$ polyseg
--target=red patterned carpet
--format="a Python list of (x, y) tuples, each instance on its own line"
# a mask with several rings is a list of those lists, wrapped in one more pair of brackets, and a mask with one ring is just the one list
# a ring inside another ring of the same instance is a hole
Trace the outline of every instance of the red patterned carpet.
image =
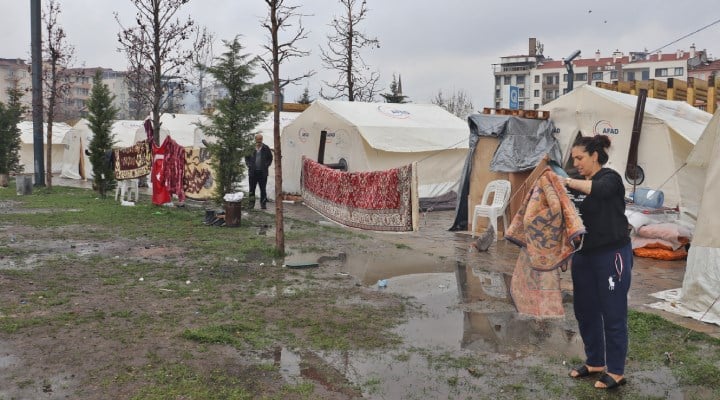
[(302, 196), (307, 205), (329, 219), (348, 226), (369, 230), (386, 231), (413, 231), (413, 226), (413, 188), (413, 166), (409, 165), (384, 171), (360, 172), (345, 172), (329, 168), (304, 157), (301, 179)]

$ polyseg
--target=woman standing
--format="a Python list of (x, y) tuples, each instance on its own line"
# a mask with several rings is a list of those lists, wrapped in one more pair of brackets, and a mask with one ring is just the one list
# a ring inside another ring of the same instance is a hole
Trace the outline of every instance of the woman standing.
[(608, 161), (607, 149), (610, 145), (610, 140), (605, 134), (592, 137), (579, 137), (573, 145), (572, 152), (573, 165), (584, 179), (567, 178), (565, 184), (576, 196), (576, 203), (587, 232), (584, 237), (581, 249), (574, 254), (571, 267), (574, 295), (574, 310), (586, 355), (585, 363), (570, 371), (570, 377), (579, 378), (601, 373), (594, 387), (602, 389), (611, 389), (625, 384), (624, 371), (628, 345), (628, 332), (627, 321), (628, 307), (627, 296), (630, 286), (633, 260), (624, 200), (625, 192), (621, 177), (616, 171), (603, 167)]

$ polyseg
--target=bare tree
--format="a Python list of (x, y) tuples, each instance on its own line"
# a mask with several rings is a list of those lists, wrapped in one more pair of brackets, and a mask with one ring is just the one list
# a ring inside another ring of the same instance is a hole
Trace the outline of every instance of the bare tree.
[(188, 69), (187, 74), (189, 82), (193, 88), (193, 92), (198, 102), (201, 111), (205, 110), (208, 106), (207, 101), (207, 91), (211, 84), (208, 80), (211, 76), (208, 72), (208, 68), (212, 68), (214, 59), (213, 48), (213, 43), (215, 36), (213, 33), (208, 31), (206, 26), (195, 32), (193, 49), (195, 49), (191, 57), (191, 62), (187, 65)]
[(46, 184), (48, 188), (52, 188), (52, 141), (53, 125), (57, 106), (68, 94), (71, 84), (65, 72), (68, 68), (74, 54), (74, 46), (67, 44), (65, 31), (58, 22), (58, 17), (61, 11), (58, 1), (54, 0), (49, 0), (46, 7), (43, 11), (43, 20), (47, 37), (43, 50), (46, 66), (43, 71), (44, 86), (47, 91), (47, 103), (46, 162)]
[(463, 119), (464, 119), (474, 112), (474, 107), (468, 95), (464, 90), (460, 90), (453, 92), (449, 98), (444, 97), (442, 90), (438, 90), (436, 96), (431, 100), (431, 104), (435, 104), (445, 109), (449, 112)]
[(151, 75), (149, 69), (146, 68), (143, 62), (142, 54), (138, 53), (126, 53), (128, 60), (128, 68), (125, 77), (125, 82), (128, 88), (129, 99), (128, 108), (131, 119), (141, 120), (149, 114), (150, 109), (149, 96), (146, 95), (151, 86)]
[[(307, 33), (302, 25), (302, 15), (299, 11), (299, 6), (285, 4), (285, 0), (264, 0), (268, 7), (267, 17), (262, 21), (262, 26), (269, 31), (269, 43), (263, 46), (267, 53), (265, 57), (261, 59), (262, 66), (271, 79), (274, 94), (273, 125), (275, 176), (275, 191), (276, 251), (280, 254), (284, 254), (285, 250), (282, 192), (282, 152), (280, 138), (280, 101), (282, 89), (289, 84), (294, 84), (315, 74), (312, 70), (300, 76), (289, 78), (281, 78), (280, 68), (282, 64), (292, 58), (308, 56), (309, 52), (298, 49), (297, 45), (300, 40), (307, 38)], [(280, 38), (280, 33), (290, 29), (295, 29), (286, 40)], [(293, 21), (297, 21), (297, 25), (293, 25)]]
[(379, 72), (373, 71), (367, 73), (370, 69), (359, 52), (365, 48), (380, 48), (379, 40), (368, 36), (358, 29), (358, 25), (366, 18), (368, 10), (365, 0), (338, 0), (344, 8), (345, 14), (338, 17), (334, 17), (330, 25), (335, 32), (327, 36), (329, 42), (326, 50), (321, 47), (321, 60), (325, 66), (338, 72), (337, 80), (333, 83), (323, 81), (334, 93), (327, 95), (321, 88), (320, 95), (326, 99), (336, 99), (346, 97), (348, 101), (373, 101), (375, 96), (380, 90), (376, 88), (379, 78)]
[(123, 26), (117, 13), (115, 13), (115, 18), (121, 29), (117, 36), (121, 46), (118, 50), (126, 53), (132, 70), (136, 70), (142, 77), (147, 69), (149, 80), (147, 90), (138, 90), (136, 94), (150, 105), (153, 120), (154, 140), (159, 142), (160, 118), (166, 104), (173, 101), (170, 95), (178, 95), (185, 90), (184, 79), (179, 76), (183, 67), (191, 61), (195, 48), (186, 48), (182, 45), (197, 32), (198, 28), (190, 17), (182, 22), (177, 16), (180, 9), (191, 0), (130, 0), (136, 9), (135, 26), (127, 28)]

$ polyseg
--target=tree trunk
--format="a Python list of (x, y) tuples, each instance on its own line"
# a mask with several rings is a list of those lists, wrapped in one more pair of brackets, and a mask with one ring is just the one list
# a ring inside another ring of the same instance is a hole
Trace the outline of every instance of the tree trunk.
[(274, 123), (273, 131), (274, 143), (275, 183), (275, 202), (276, 242), (276, 250), (278, 254), (285, 255), (284, 226), (282, 192), (282, 154), (280, 136), (280, 108), (281, 104), (280, 87), (280, 70), (278, 36), (279, 26), (276, 6), (274, 3), (270, 13), (272, 28), (272, 47), (273, 51), (272, 58), (272, 66), (274, 101), (273, 117)]

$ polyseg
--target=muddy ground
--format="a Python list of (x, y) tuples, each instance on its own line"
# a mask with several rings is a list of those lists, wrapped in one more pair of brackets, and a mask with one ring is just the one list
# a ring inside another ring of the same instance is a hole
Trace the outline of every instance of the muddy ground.
[[(568, 366), (581, 360), (582, 348), (570, 304), (569, 272), (562, 278), (567, 297), (565, 318), (540, 322), (517, 315), (507, 295), (507, 285), (517, 254), (517, 248), (501, 239), (484, 254), (471, 249), (468, 234), (448, 232), (454, 213), (448, 210), (423, 214), (418, 233), (371, 233), (338, 227), (300, 204), (285, 204), (287, 257), (272, 254), (274, 210), (244, 212), (241, 229), (204, 226), (204, 204), (169, 210), (148, 206), (131, 209), (113, 205), (113, 218), (162, 219), (154, 229), (184, 231), (169, 238), (153, 236), (153, 228), (110, 227), (101, 219), (87, 220), (82, 202), (77, 208), (27, 207), (23, 198), (3, 196), (0, 203), (0, 399), (183, 399), (306, 398), (310, 399), (549, 398), (717, 398), (716, 384), (685, 383), (672, 372), (672, 365), (628, 360), (628, 384), (614, 395), (592, 390), (592, 381), (567, 379)], [(680, 287), (684, 268), (683, 262), (657, 262), (641, 259), (636, 262), (631, 300), (633, 309), (657, 314), (682, 325), (683, 332), (702, 331), (718, 336), (718, 328), (645, 308), (654, 291)], [(659, 357), (678, 348), (675, 342), (656, 349)], [(378, 287), (378, 280), (387, 280), (387, 287)], [(202, 252), (188, 247), (195, 242)]]

